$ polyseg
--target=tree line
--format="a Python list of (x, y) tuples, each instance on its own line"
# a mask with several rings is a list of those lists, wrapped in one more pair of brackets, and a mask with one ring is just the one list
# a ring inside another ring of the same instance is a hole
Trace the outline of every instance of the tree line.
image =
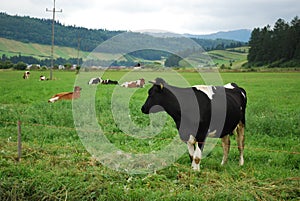
[(252, 31), (251, 36), (249, 43), (250, 48), (248, 56), (248, 66), (258, 66), (281, 67), (291, 67), (300, 66), (300, 20), (297, 15), (290, 23), (286, 22), (282, 19), (278, 19), (274, 25), (273, 29), (268, 25), (262, 28), (256, 28)]
[[(0, 37), (11, 39), (27, 43), (31, 42), (40, 44), (51, 45), (52, 25), (52, 20), (48, 19), (43, 19), (33, 18), (25, 16), (24, 17), (18, 16), (12, 16), (5, 13), (0, 13)], [(123, 32), (124, 31), (109, 31), (105, 29), (89, 29), (81, 27), (71, 26), (66, 26), (55, 20), (55, 45), (69, 47), (77, 48), (79, 42), (81, 43), (80, 48), (83, 51), (91, 51), (95, 49), (100, 43), (114, 36)]]
[[(12, 68), (18, 70), (24, 70), (26, 69), (28, 64), (33, 64), (33, 66), (41, 66), (38, 68), (43, 68), (45, 69), (50, 66), (51, 66), (51, 59), (45, 58), (47, 59), (38, 59), (34, 57), (30, 56), (21, 56), (23, 55), (13, 56), (9, 57), (4, 54), (1, 56), (0, 63), (0, 69), (8, 69)], [(74, 64), (77, 64), (79, 61), (79, 65), (82, 65), (83, 61), (82, 58), (76, 59), (78, 58), (70, 58), (66, 59), (61, 57), (59, 58), (54, 59), (54, 68), (58, 68), (59, 65), (63, 65), (68, 68), (69, 67)]]

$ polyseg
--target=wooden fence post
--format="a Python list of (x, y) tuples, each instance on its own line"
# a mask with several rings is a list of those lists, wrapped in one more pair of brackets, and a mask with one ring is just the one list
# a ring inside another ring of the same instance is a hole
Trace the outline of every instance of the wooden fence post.
[(21, 131), (21, 122), (22, 121), (18, 120), (18, 157), (17, 159), (19, 163), (21, 161), (22, 147)]

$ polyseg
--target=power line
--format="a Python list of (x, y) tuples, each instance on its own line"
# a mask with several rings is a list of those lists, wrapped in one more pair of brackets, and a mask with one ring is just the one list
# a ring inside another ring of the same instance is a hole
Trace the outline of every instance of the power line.
[(52, 10), (51, 10), (47, 8), (46, 7), (46, 12), (51, 12), (53, 13), (52, 26), (52, 39), (51, 54), (51, 61), (50, 76), (50, 80), (52, 80), (52, 72), (54, 65), (54, 54), (53, 56), (54, 52), (54, 31), (55, 17), (55, 13), (58, 12), (62, 12), (62, 9), (61, 9), (57, 11), (56, 12), (55, 5), (55, 0), (54, 1), (54, 6)]

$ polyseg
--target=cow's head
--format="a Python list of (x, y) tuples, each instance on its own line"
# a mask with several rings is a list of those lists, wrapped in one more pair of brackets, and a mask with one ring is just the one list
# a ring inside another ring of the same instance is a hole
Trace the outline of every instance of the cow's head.
[(74, 88), (74, 92), (80, 92), (82, 88), (78, 86), (75, 86)]
[(146, 79), (142, 78), (140, 80), (140, 85), (142, 88), (145, 84), (145, 80)]
[(165, 104), (167, 101), (166, 92), (165, 94), (167, 83), (161, 78), (157, 78), (153, 81), (148, 81), (154, 85), (149, 89), (148, 94), (147, 100), (146, 101), (142, 107), (141, 109), (143, 113), (147, 114), (152, 113), (161, 112), (159, 111), (164, 111), (164, 108)]

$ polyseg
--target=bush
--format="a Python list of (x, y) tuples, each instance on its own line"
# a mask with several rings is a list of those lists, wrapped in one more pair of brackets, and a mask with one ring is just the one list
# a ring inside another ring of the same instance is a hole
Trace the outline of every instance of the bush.
[(1, 62), (0, 65), (0, 69), (8, 69), (13, 67), (14, 66), (12, 62), (8, 60), (4, 61), (6, 62)]
[(28, 67), (27, 66), (24, 62), (18, 62), (18, 63), (14, 65), (14, 69), (19, 70), (24, 70)]

